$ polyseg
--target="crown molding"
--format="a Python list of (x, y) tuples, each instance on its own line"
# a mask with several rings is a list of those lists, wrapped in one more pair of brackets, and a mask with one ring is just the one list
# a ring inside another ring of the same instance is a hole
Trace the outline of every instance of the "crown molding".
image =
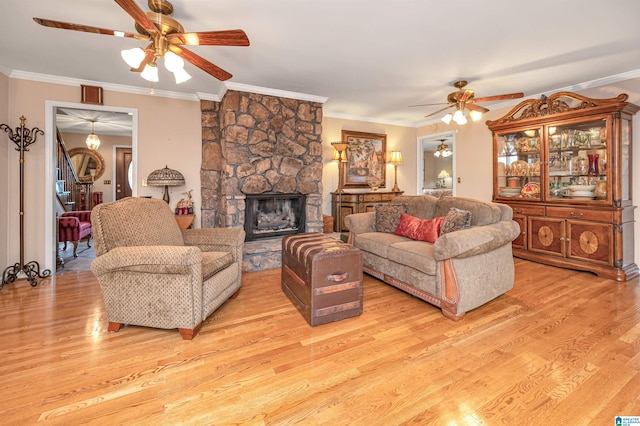
[(356, 116), (347, 114), (336, 113), (332, 113), (323, 111), (323, 116), (333, 118), (350, 120), (390, 125), (405, 127), (416, 128), (420, 126), (417, 123), (388, 120), (382, 120), (369, 117)]
[(281, 90), (249, 85), (246, 84), (229, 82), (230, 83), (224, 83), (228, 90), (233, 90), (273, 96), (320, 103), (325, 103), (328, 99), (328, 97), (324, 97), (301, 93)]
[(99, 86), (106, 90), (126, 93), (170, 98), (183, 100), (198, 101), (196, 94), (191, 94), (161, 90), (153, 90), (153, 94), (148, 87), (130, 86), (96, 81), (79, 79), (52, 75), (13, 70), (8, 77), (13, 78), (54, 84), (66, 85), (70, 86), (89, 85)]

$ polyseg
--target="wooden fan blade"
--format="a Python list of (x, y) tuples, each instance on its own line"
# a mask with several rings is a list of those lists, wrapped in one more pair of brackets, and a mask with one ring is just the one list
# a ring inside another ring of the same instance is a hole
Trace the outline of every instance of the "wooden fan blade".
[(483, 113), (485, 113), (489, 111), (490, 110), (486, 108), (478, 105), (474, 103), (468, 103), (467, 105), (466, 103), (466, 108), (470, 110), (477, 111)]
[(232, 77), (232, 74), (231, 74), (194, 53), (184, 48), (173, 45), (170, 45), (169, 48), (172, 52), (206, 72), (221, 81), (225, 81)]
[(129, 69), (133, 72), (142, 72), (147, 64), (148, 64), (155, 58), (154, 53), (152, 49), (151, 49), (149, 45), (145, 51), (145, 56), (138, 67), (136, 68)]
[(251, 44), (244, 30), (236, 30), (217, 31), (201, 32), (179, 33), (168, 34), (166, 37), (170, 42), (175, 44), (198, 45), (227, 46), (248, 46)]
[(422, 104), (410, 105), (407, 107), (416, 107), (431, 106), (441, 105), (445, 105), (449, 104), (446, 102), (440, 102), (442, 103), (436, 103)]
[(475, 98), (474, 102), (484, 102), (501, 100), (508, 99), (512, 99), (521, 98), (525, 95), (521, 92), (518, 93), (515, 93), (499, 95), (484, 97), (479, 98)]
[(123, 9), (142, 27), (148, 31), (153, 32), (158, 32), (158, 28), (152, 23), (146, 15), (144, 11), (136, 4), (134, 0), (115, 0), (116, 3)]
[(149, 41), (150, 39), (148, 36), (136, 33), (132, 33), (123, 31), (107, 29), (84, 25), (69, 23), (34, 17), (33, 20), (37, 23), (43, 26), (54, 28), (77, 31), (106, 35), (129, 38), (134, 38), (140, 40)]
[(450, 108), (455, 106), (455, 104), (451, 104), (446, 107), (436, 111), (430, 114), (425, 116), (425, 118), (427, 118), (433, 116), (442, 112)]

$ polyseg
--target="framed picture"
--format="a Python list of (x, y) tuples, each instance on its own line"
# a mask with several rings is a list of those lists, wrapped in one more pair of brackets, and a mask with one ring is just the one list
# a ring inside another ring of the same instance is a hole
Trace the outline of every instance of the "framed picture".
[(342, 141), (348, 142), (346, 167), (343, 168), (344, 172), (344, 187), (358, 188), (363, 187), (369, 187), (369, 182), (376, 180), (379, 188), (385, 188), (386, 140), (386, 135), (382, 134), (358, 132), (342, 130)]

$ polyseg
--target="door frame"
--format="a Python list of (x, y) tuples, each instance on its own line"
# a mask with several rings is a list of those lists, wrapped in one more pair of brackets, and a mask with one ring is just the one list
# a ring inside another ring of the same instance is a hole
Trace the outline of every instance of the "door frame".
[(89, 110), (127, 113), (132, 116), (132, 130), (131, 141), (133, 168), (132, 172), (133, 178), (132, 196), (137, 196), (138, 138), (138, 110), (133, 108), (97, 105), (69, 102), (46, 100), (45, 105), (45, 185), (44, 198), (45, 202), (44, 227), (44, 243), (46, 248), (44, 256), (44, 269), (55, 271), (56, 265), (55, 260), (56, 252), (54, 244), (56, 240), (55, 205), (54, 206), (55, 180), (54, 175), (56, 168), (56, 109), (60, 107)]
[(456, 131), (451, 130), (444, 132), (417, 137), (417, 174), (417, 193), (422, 194), (424, 178), (424, 152), (426, 148), (437, 147), (440, 143), (440, 139), (448, 139), (447, 143), (451, 148), (452, 154), (451, 158), (452, 162), (452, 195), (456, 194), (457, 175), (456, 168)]

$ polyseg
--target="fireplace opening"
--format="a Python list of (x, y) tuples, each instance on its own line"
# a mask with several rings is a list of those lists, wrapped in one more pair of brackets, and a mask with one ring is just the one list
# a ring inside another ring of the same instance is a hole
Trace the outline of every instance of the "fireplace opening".
[(302, 194), (255, 194), (257, 195), (246, 195), (245, 225), (246, 241), (250, 241), (262, 238), (267, 238), (285, 235), (305, 232), (305, 210), (306, 196)]

